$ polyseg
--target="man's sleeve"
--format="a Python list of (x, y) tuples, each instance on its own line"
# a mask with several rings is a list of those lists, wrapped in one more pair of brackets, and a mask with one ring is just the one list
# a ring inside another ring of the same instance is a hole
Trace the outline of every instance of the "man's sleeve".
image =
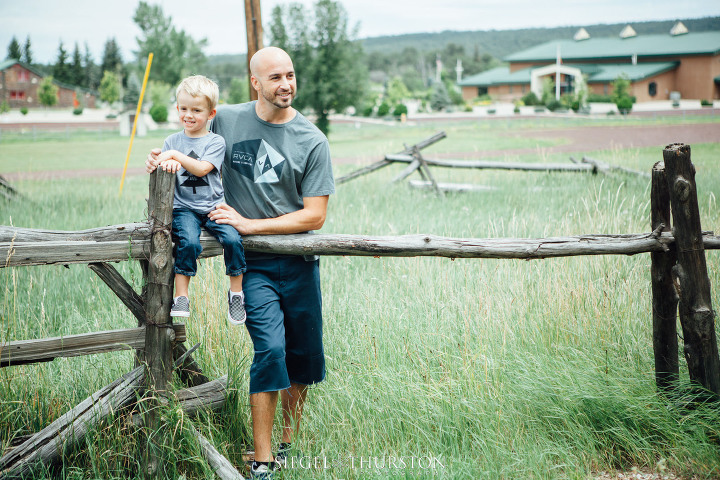
[(213, 133), (219, 134), (218, 131), (220, 123), (220, 119), (223, 113), (224, 108), (221, 106), (219, 106), (216, 115), (210, 120), (210, 124), (209, 125), (208, 130)]
[(327, 140), (321, 142), (310, 152), (301, 184), (301, 193), (302, 197), (313, 197), (329, 195), (335, 192), (333, 175), (329, 147)]

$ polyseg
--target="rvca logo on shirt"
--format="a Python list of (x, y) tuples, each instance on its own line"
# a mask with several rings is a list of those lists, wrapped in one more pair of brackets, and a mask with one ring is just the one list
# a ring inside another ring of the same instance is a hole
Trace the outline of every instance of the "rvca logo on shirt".
[(230, 157), (230, 167), (249, 179), (256, 183), (275, 183), (279, 182), (286, 159), (265, 141), (261, 139), (255, 139), (236, 143), (233, 145)]

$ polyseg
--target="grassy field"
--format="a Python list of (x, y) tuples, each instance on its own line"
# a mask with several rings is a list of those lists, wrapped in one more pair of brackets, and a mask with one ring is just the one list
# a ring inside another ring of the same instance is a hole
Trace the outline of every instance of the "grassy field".
[[(689, 396), (666, 399), (655, 394), (648, 255), (584, 257), (536, 261), (405, 258), (328, 257), (321, 259), (328, 380), (312, 389), (298, 445), (308, 459), (283, 475), (286, 479), (403, 479), (407, 478), (478, 479), (589, 479), (598, 471), (664, 468), (690, 478), (720, 478), (720, 411), (711, 405), (685, 409)], [(390, 235), (425, 233), (458, 237), (525, 237), (649, 231), (649, 180), (634, 176), (433, 169), (439, 180), (494, 186), (493, 191), (437, 196), (388, 181), (402, 168), (395, 165), (339, 186), (331, 201), (323, 233)], [(170, 446), (163, 453), (165, 478), (214, 478), (190, 432), (194, 425), (237, 466), (250, 443), (246, 374), (253, 351), (245, 329), (232, 329), (226, 324), (222, 259), (204, 260), (190, 289), (195, 313), (187, 322), (189, 344), (202, 343), (195, 356), (211, 378), (229, 374), (232, 394), (224, 411), (189, 420), (171, 406), (163, 412), (167, 426), (159, 433)], [(0, 340), (20, 340), (135, 326), (134, 318), (87, 266), (0, 269)], [(112, 353), (0, 369), (0, 452), (13, 437), (38, 431), (84, 398), (132, 368), (131, 353)], [(0, 203), (0, 225), (74, 230), (145, 219), (147, 176), (128, 177), (122, 199), (117, 196), (119, 177), (16, 182), (28, 200)], [(472, 126), (455, 123), (395, 129), (337, 126), (331, 138), (333, 154), (341, 157), (366, 151), (370, 158), (425, 138), (441, 127), (469, 150), (490, 144), (496, 149), (534, 147), (533, 129), (549, 125), (511, 121)], [(137, 475), (142, 436), (119, 414), (94, 431), (86, 445), (66, 451), (56, 476), (63, 478), (125, 478)], [(127, 140), (80, 138), (70, 141), (7, 142), (0, 145), (0, 172), (86, 167), (87, 161), (122, 167)], [(720, 231), (718, 144), (692, 145), (703, 229)], [(593, 157), (646, 172), (663, 156), (660, 148), (595, 151)], [(706, 254), (716, 310), (720, 301), (720, 253), (711, 251)], [(142, 277), (135, 261), (115, 265), (139, 291)], [(136, 144), (133, 165), (140, 166), (146, 149), (163, 139), (155, 135)], [(499, 135), (507, 129), (524, 129), (525, 139), (506, 143)], [(350, 172), (354, 165), (336, 165), (336, 175)], [(681, 358), (681, 380), (687, 383), (687, 369)]]

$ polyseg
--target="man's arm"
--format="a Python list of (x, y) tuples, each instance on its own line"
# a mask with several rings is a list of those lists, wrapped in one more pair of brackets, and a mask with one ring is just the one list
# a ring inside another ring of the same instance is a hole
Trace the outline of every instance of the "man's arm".
[(220, 204), (209, 214), (209, 218), (217, 223), (232, 225), (241, 235), (255, 235), (284, 234), (302, 233), (312, 230), (319, 230), (325, 222), (329, 195), (314, 197), (303, 197), (303, 209), (274, 218), (260, 219), (250, 219), (243, 217), (231, 207), (225, 204)]
[(158, 157), (162, 151), (160, 148), (154, 148), (148, 155), (145, 162), (146, 170), (147, 173), (151, 173), (157, 168), (158, 164)]

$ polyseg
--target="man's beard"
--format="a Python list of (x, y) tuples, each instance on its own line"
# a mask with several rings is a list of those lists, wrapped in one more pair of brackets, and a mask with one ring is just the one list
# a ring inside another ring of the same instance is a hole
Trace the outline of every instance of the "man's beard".
[(261, 87), (261, 94), (266, 100), (274, 105), (279, 108), (288, 108), (291, 106), (295, 91), (291, 90), (290, 94), (287, 100), (283, 100), (278, 97), (274, 92), (266, 92), (266, 90)]

